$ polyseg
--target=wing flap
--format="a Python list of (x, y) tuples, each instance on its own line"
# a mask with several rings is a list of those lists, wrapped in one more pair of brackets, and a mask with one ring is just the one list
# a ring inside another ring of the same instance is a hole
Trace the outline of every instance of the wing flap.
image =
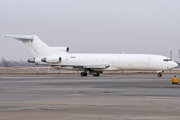
[(97, 65), (85, 65), (82, 67), (87, 68), (96, 68), (103, 69), (109, 67), (109, 65), (101, 64)]

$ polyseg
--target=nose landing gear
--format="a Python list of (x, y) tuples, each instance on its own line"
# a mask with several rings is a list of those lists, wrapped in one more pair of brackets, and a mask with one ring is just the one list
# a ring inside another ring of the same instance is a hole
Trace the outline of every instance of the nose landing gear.
[(157, 77), (158, 75), (158, 77), (162, 77), (162, 73), (158, 73)]

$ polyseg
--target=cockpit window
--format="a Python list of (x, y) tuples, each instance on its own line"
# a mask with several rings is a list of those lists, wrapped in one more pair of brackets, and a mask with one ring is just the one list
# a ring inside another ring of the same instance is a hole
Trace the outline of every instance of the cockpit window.
[(171, 59), (167, 58), (168, 59), (164, 59), (164, 61), (173, 61)]

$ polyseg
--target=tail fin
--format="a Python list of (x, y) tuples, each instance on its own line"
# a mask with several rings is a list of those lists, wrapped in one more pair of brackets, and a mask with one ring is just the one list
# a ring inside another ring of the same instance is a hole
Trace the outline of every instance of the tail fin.
[(178, 49), (179, 57), (180, 59), (180, 49)]
[(23, 42), (33, 55), (35, 58), (40, 57), (42, 57), (56, 54), (63, 53), (67, 53), (69, 49), (68, 47), (50, 47), (42, 41), (35, 35), (4, 35), (5, 37), (9, 37), (14, 38)]

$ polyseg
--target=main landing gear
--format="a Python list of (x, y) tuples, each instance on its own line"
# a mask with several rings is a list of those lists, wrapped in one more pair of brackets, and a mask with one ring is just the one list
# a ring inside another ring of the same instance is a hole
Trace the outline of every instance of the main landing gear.
[(87, 76), (87, 72), (81, 72), (81, 76), (84, 77), (82, 76)]
[(99, 76), (99, 72), (95, 72), (97, 73), (92, 75), (95, 76), (97, 76), (95, 77)]
[[(102, 71), (96, 71), (90, 70), (89, 73), (89, 75), (93, 75), (95, 77), (99, 76), (100, 73), (102, 73)], [(86, 72), (81, 72), (81, 76), (83, 77), (87, 76), (87, 72), (85, 71)]]

